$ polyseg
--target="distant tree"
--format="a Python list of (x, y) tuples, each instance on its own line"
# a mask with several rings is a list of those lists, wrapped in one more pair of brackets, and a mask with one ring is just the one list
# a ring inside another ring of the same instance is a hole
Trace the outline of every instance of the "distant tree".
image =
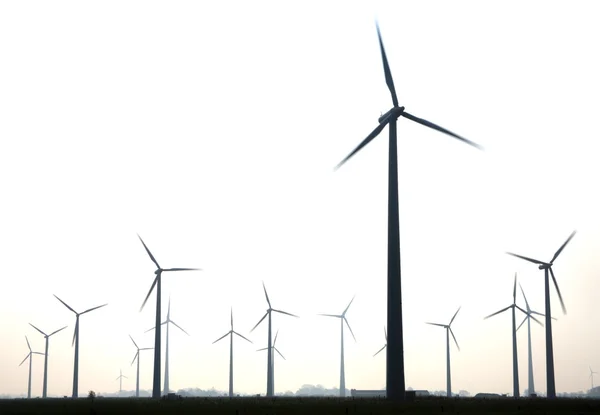
[(88, 394), (88, 398), (92, 400), (95, 398), (96, 398), (96, 393), (92, 390), (90, 390)]
[(460, 390), (458, 394), (458, 396), (463, 397), (470, 397), (471, 395), (468, 391), (464, 390)]

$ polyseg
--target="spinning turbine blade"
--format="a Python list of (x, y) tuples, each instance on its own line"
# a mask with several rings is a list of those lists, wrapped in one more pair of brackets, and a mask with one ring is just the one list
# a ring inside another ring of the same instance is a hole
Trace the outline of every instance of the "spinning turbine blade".
[(557, 251), (550, 262), (552, 264), (554, 261), (574, 236), (576, 233), (576, 231), (573, 231), (566, 241), (563, 244)]
[(442, 327), (447, 328), (448, 326), (444, 324), (434, 323), (426, 322), (426, 324), (428, 324)]
[(130, 334), (129, 336), (130, 338), (137, 349), (139, 350), (139, 347), (138, 346), (131, 336)]
[(449, 326), (448, 329), (450, 331), (450, 335), (451, 334), (458, 349), (460, 352), (460, 348), (455, 337), (451, 328)]
[(529, 312), (531, 311), (527, 300), (521, 285), (520, 283), (519, 286), (521, 290), (522, 294), (524, 298), (524, 300), (526, 304), (527, 311)]
[(30, 346), (30, 344), (28, 340), (27, 336), (25, 336), (28, 348), (29, 348), (30, 352), (32, 352), (32, 350)]
[(525, 260), (536, 264), (543, 265), (550, 265), (541, 261), (530, 258), (520, 255), (509, 252), (505, 252), (508, 254)]
[(87, 310), (79, 314), (82, 315), (86, 313), (90, 312), (99, 308), (106, 306), (108, 304), (105, 304), (98, 306)]
[(406, 112), (402, 112), (401, 116), (403, 116), (413, 121), (433, 129), (451, 136), (468, 144), (480, 150), (483, 150), (483, 147), (476, 143), (458, 135), (442, 127), (424, 119), (414, 116)]
[(59, 332), (68, 327), (69, 326), (65, 326), (53, 332), (49, 335), (46, 337), (49, 337)]
[(376, 352), (373, 356), (374, 357), (386, 348), (387, 345), (384, 345), (380, 350)]
[(54, 295), (58, 300), (70, 310), (76, 314), (78, 313), (74, 310), (68, 305), (58, 297), (55, 295)]
[(272, 311), (277, 312), (283, 314), (284, 314), (295, 317), (299, 317), (299, 316), (286, 312), (280, 310), (272, 309)]
[(274, 350), (285, 360), (286, 360), (285, 358), (276, 347), (273, 347)]
[(252, 329), (250, 332), (251, 332), (266, 318), (269, 313), (270, 312), (266, 312), (265, 314), (259, 321)]
[(158, 279), (160, 275), (160, 271), (156, 276), (154, 281), (141, 307), (140, 306), (140, 311), (143, 309), (148, 299), (157, 283)]
[(387, 343), (387, 332), (385, 327), (384, 326), (384, 332), (386, 341)]
[(139, 354), (139, 350), (138, 350), (135, 355), (131, 363), (132, 366), (138, 356)]
[(550, 266), (549, 270), (555, 287), (558, 295), (563, 312), (566, 316), (567, 313), (566, 310), (561, 293), (558, 287), (557, 282), (555, 278), (555, 276), (551, 267)]
[(460, 311), (461, 307), (460, 306), (452, 318), (448, 326), (450, 326), (454, 320), (459, 311)]
[(158, 263), (146, 245), (138, 233), (138, 237), (142, 243), (146, 251), (151, 259), (158, 269), (160, 269), (160, 267)]
[(72, 341), (72, 346), (74, 345), (76, 337), (78, 330), (79, 322), (79, 318), (77, 317)]
[(267, 292), (264, 282), (264, 280), (262, 283), (264, 292), (266, 297), (267, 302), (269, 306), (270, 309), (271, 307), (271, 305)]
[(253, 342), (242, 335), (234, 331), (231, 332), (246, 340), (251, 343), (253, 343)]
[(344, 316), (340, 315), (324, 314), (317, 314), (320, 316), (326, 316), (338, 318), (342, 318)]
[(342, 316), (346, 316), (345, 315), (353, 301), (355, 297), (354, 295), (352, 299), (342, 314)]
[(543, 326), (543, 323), (542, 323), (536, 318), (532, 315), (530, 315), (531, 318), (541, 326)]
[(528, 312), (523, 309), (519, 306), (515, 304), (514, 307), (515, 307), (522, 312), (527, 315), (529, 314)]
[(164, 269), (161, 271), (188, 271), (201, 270), (203, 269), (193, 268), (170, 268), (168, 269)]
[(50, 337), (45, 334), (47, 333), (45, 333), (35, 326), (33, 324), (29, 323), (32, 327), (42, 334), (47, 337)]
[(342, 317), (351, 333), (356, 343), (356, 339), (350, 326), (346, 318), (344, 317)]
[(224, 335), (213, 342), (211, 343), (214, 344), (220, 340), (226, 337), (232, 333), (230, 330), (229, 332), (228, 332)]
[(338, 169), (344, 164), (353, 156), (364, 147), (380, 133), (390, 121), (390, 116), (389, 116), (382, 120), (381, 122), (361, 143), (336, 166), (334, 170)]
[(515, 273), (514, 281), (513, 296), (513, 304), (516, 304), (516, 294), (517, 278), (517, 274)]
[(395, 107), (398, 107), (398, 101), (392, 77), (384, 47), (380, 31), (379, 25), (377, 23), (377, 31), (381, 52), (385, 75), (386, 83), (390, 91), (393, 103)]
[(231, 329), (233, 332), (233, 320), (232, 307), (231, 310)]
[(516, 331), (518, 331), (522, 325), (526, 322), (529, 316), (526, 316), (521, 323), (517, 328)]
[(491, 317), (501, 313), (511, 308), (513, 306), (509, 306), (502, 309), (501, 310), (489, 315), (484, 318), (485, 319), (487, 319)]
[(189, 333), (188, 333), (173, 321), (171, 319), (170, 322), (182, 331), (189, 336)]
[(31, 353), (31, 351), (23, 360), (19, 365), (20, 366), (28, 359)]

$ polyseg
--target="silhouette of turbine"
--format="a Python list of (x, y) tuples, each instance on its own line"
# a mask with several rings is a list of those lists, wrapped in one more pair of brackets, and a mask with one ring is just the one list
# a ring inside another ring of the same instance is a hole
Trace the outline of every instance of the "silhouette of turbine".
[(233, 397), (233, 334), (234, 334), (251, 343), (253, 342), (245, 337), (234, 330), (233, 325), (233, 321), (232, 308), (231, 311), (231, 330), (224, 335), (213, 342), (212, 344), (214, 344), (226, 337), (230, 335), (230, 353), (229, 376), (229, 397)]
[(341, 327), (341, 352), (340, 375), (340, 397), (345, 397), (345, 390), (346, 392), (345, 383), (345, 378), (344, 355), (344, 322), (345, 322), (353, 337), (356, 342), (356, 339), (348, 322), (345, 315), (353, 301), (354, 296), (348, 305), (341, 315), (323, 314), (318, 315), (332, 317), (340, 319)]
[(374, 357), (382, 351), (387, 347), (387, 332), (385, 326), (384, 329), (384, 333), (386, 342), (382, 348), (373, 355), (373, 357)]
[(118, 380), (120, 381), (119, 394), (119, 396), (122, 392), (122, 379), (125, 378), (127, 379), (127, 376), (122, 375), (122, 371), (120, 368), (120, 375), (114, 380)]
[(447, 345), (447, 397), (451, 397), (451, 380), (450, 359), (450, 344), (449, 339), (450, 333), (458, 349), (460, 352), (460, 348), (455, 337), (453, 331), (452, 333), (451, 325), (459, 311), (461, 307), (459, 307), (455, 314), (447, 325), (443, 324), (435, 323), (425, 323), (428, 324), (442, 327), (446, 329)]
[(156, 260), (138, 233), (138, 236), (150, 258), (157, 268), (155, 271), (156, 276), (146, 297), (140, 309), (141, 312), (155, 286), (157, 287), (156, 292), (157, 304), (156, 302), (155, 335), (154, 360), (153, 388), (152, 395), (153, 398), (160, 398), (161, 344), (161, 325), (160, 321), (161, 315), (161, 278), (162, 272), (173, 271), (187, 271), (202, 270), (195, 268), (173, 268), (165, 269), (161, 268)]
[(387, 326), (390, 330), (388, 342), (386, 366), (386, 397), (397, 402), (405, 399), (405, 376), (403, 352), (403, 332), (402, 321), (400, 247), (398, 199), (397, 133), (396, 128), (397, 119), (401, 116), (425, 126), (451, 136), (477, 148), (482, 149), (479, 145), (435, 124), (407, 113), (404, 107), (399, 105), (392, 77), (383, 44), (378, 24), (377, 29), (386, 82), (392, 98), (393, 107), (379, 118), (379, 125), (347, 156), (336, 166), (336, 170), (375, 138), (389, 124), (389, 167), (388, 190), (388, 258), (387, 285)]
[(136, 397), (139, 397), (139, 382), (140, 362), (139, 363), (140, 356), (140, 351), (145, 350), (151, 350), (154, 348), (139, 348), (138, 346), (131, 336), (130, 334), (129, 336), (135, 346), (137, 350), (137, 351), (132, 361), (131, 366), (137, 359), (136, 380)]
[(568, 238), (556, 252), (550, 262), (545, 262), (523, 256), (509, 252), (506, 253), (511, 255), (536, 264), (540, 270), (544, 270), (545, 280), (545, 310), (546, 342), (546, 364), (547, 386), (547, 398), (556, 398), (555, 379), (554, 373), (553, 350), (551, 319), (550, 292), (549, 275), (550, 273), (559, 298), (563, 313), (566, 314), (566, 309), (552, 269), (552, 265), (562, 251), (576, 233), (574, 230)]
[(39, 352), (33, 352), (30, 346), (30, 344), (27, 338), (27, 336), (25, 336), (29, 352), (28, 354), (19, 365), (20, 367), (28, 358), (29, 360), (29, 365), (28, 386), (28, 394), (27, 398), (30, 399), (31, 397), (31, 389), (32, 367), (32, 355), (35, 354), (43, 355), (43, 353)]
[(518, 366), (517, 350), (516, 325), (516, 309), (518, 309), (527, 315), (527, 312), (518, 306), (516, 304), (516, 291), (517, 277), (515, 272), (513, 294), (513, 303), (507, 307), (501, 310), (487, 316), (483, 319), (487, 319), (491, 317), (501, 313), (509, 309), (513, 310), (512, 311), (512, 341), (513, 363), (513, 397), (518, 399), (519, 395), (519, 389)]
[(519, 284), (522, 293), (525, 301), (526, 307), (526, 315), (524, 319), (521, 324), (517, 328), (517, 332), (523, 324), (527, 321), (528, 335), (528, 396), (535, 394), (535, 390), (533, 374), (532, 345), (531, 340), (531, 327), (530, 320), (532, 319), (542, 326), (544, 325), (537, 319), (532, 315), (535, 314), (542, 316), (544, 315), (536, 311), (531, 310), (521, 285)]
[[(278, 337), (278, 334), (279, 330), (278, 330), (274, 339), (273, 344), (270, 348), (265, 347), (261, 349), (257, 349), (257, 351), (261, 351), (269, 349), (270, 350), (271, 349), (275, 351), (285, 360), (286, 360), (284, 356), (281, 353), (276, 347), (276, 341)], [(271, 370), (272, 390), (272, 396), (274, 396), (274, 363), (275, 361), (274, 354), (272, 358)]]
[(591, 389), (593, 389), (594, 388), (593, 383), (593, 375), (598, 373), (593, 371), (592, 371), (591, 367), (589, 367), (590, 373), (591, 385)]
[(269, 307), (265, 314), (253, 328), (250, 332), (254, 331), (263, 320), (268, 316), (268, 344), (267, 349), (268, 353), (267, 364), (267, 391), (266, 396), (270, 397), (274, 396), (273, 378), (272, 367), (272, 349), (271, 344), (272, 336), (272, 321), (271, 312), (275, 312), (295, 317), (299, 316), (290, 313), (272, 308), (265, 286), (263, 281), (263, 288), (267, 302)]
[(108, 304), (105, 304), (91, 308), (80, 313), (77, 312), (58, 297), (54, 295), (58, 300), (76, 315), (76, 321), (73, 338), (72, 345), (74, 344), (75, 348), (74, 359), (74, 371), (73, 380), (72, 397), (77, 399), (78, 395), (78, 378), (79, 344), (79, 317), (82, 315), (105, 306)]
[(44, 364), (43, 387), (42, 398), (47, 398), (47, 376), (48, 360), (49, 338), (50, 337), (55, 334), (66, 328), (68, 326), (65, 326), (55, 331), (48, 335), (41, 330), (35, 326), (33, 324), (29, 323), (32, 327), (42, 334), (45, 338), (45, 351), (44, 356), (45, 354)]

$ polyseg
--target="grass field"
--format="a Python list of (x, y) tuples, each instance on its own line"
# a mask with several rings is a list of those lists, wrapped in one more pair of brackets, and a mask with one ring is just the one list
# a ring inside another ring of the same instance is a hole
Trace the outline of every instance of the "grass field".
[(65, 414), (107, 415), (112, 414), (204, 414), (253, 415), (297, 415), (301, 414), (334, 415), (451, 414), (537, 414), (541, 415), (564, 414), (600, 414), (600, 400), (559, 398), (554, 400), (538, 399), (505, 399), (487, 400), (471, 398), (422, 398), (402, 404), (392, 404), (382, 399), (352, 398), (343, 399), (335, 398), (278, 398), (273, 399), (261, 398), (185, 398), (173, 401), (129, 398), (64, 399), (22, 399), (0, 400), (0, 415)]

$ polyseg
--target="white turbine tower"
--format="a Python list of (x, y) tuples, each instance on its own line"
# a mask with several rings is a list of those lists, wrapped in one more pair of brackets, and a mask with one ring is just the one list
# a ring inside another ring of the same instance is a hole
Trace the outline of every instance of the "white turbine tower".
[(528, 337), (528, 396), (535, 394), (535, 390), (533, 372), (532, 345), (531, 338), (531, 327), (530, 320), (532, 319), (543, 327), (543, 324), (532, 315), (534, 314), (544, 316), (544, 315), (536, 311), (531, 310), (521, 285), (519, 284), (521, 290), (525, 301), (526, 307), (526, 315), (524, 319), (521, 324), (517, 328), (517, 332), (523, 324), (527, 321)]
[(339, 385), (340, 391), (340, 397), (346, 397), (345, 378), (344, 351), (344, 321), (353, 337), (356, 342), (356, 339), (350, 326), (345, 316), (348, 310), (354, 299), (354, 296), (348, 305), (345, 309), (342, 314), (338, 315), (328, 314), (318, 314), (321, 316), (325, 316), (332, 317), (340, 319), (341, 329), (341, 352), (340, 375), (340, 381)]
[(35, 354), (43, 355), (43, 353), (39, 352), (33, 352), (30, 346), (30, 344), (27, 338), (27, 336), (25, 336), (28, 348), (29, 348), (29, 352), (28, 354), (19, 365), (20, 367), (28, 358), (29, 360), (29, 365), (28, 386), (28, 394), (27, 398), (30, 399), (31, 397), (31, 389), (32, 367), (32, 355)]
[[(274, 396), (274, 373), (275, 355), (273, 354), (271, 366), (271, 370), (272, 390), (273, 395), (271, 396)], [(271, 349), (276, 352), (285, 360), (286, 360), (284, 356), (281, 353), (276, 347), (276, 342), (278, 335), (279, 330), (278, 330), (274, 339), (272, 347), (270, 349)], [(266, 347), (265, 348), (259, 349), (256, 351), (261, 351), (269, 349)]]
[(451, 397), (451, 380), (450, 357), (450, 344), (449, 339), (450, 333), (458, 349), (460, 352), (460, 348), (455, 337), (453, 331), (452, 333), (451, 325), (459, 311), (460, 307), (459, 308), (454, 315), (450, 321), (448, 325), (436, 323), (425, 323), (428, 324), (442, 327), (446, 329), (447, 347), (447, 397)]
[(127, 376), (122, 375), (122, 371), (120, 368), (120, 375), (114, 380), (118, 380), (120, 381), (119, 386), (119, 395), (121, 395), (122, 391), (122, 379), (125, 378), (127, 379)]
[(233, 334), (234, 334), (251, 343), (253, 342), (245, 337), (234, 330), (233, 325), (233, 321), (232, 308), (231, 311), (231, 330), (224, 335), (213, 342), (212, 344), (214, 344), (226, 337), (230, 335), (230, 353), (229, 376), (229, 397), (233, 397)]
[(137, 359), (136, 380), (136, 397), (139, 397), (139, 386), (140, 364), (139, 360), (140, 356), (140, 351), (145, 350), (153, 350), (153, 348), (139, 348), (138, 346), (133, 339), (130, 334), (130, 336), (129, 336), (135, 346), (137, 350), (137, 351), (132, 361), (131, 366)]
[(49, 338), (50, 337), (55, 334), (66, 328), (67, 326), (61, 328), (55, 331), (48, 335), (35, 326), (33, 324), (29, 323), (32, 327), (42, 334), (45, 338), (45, 353), (44, 366), (43, 385), (43, 389), (42, 398), (47, 398), (47, 376), (48, 360)]

